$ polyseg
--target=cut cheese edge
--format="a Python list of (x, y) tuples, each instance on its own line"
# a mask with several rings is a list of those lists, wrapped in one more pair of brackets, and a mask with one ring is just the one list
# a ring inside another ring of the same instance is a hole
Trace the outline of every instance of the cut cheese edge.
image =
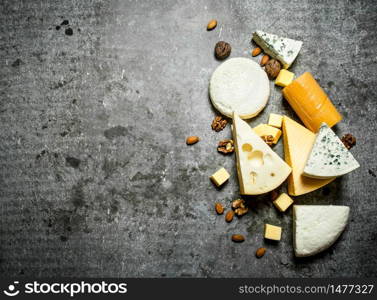
[(317, 136), (304, 170), (304, 175), (309, 177), (325, 179), (346, 174), (358, 168), (360, 165), (338, 137), (326, 123), (322, 123)]
[(294, 250), (296, 257), (302, 257), (311, 256), (321, 252), (330, 247), (338, 238), (346, 227), (349, 214), (349, 207), (345, 206), (319, 205), (293, 205), (293, 216)]
[(216, 68), (211, 77), (209, 87), (209, 94), (212, 103), (217, 110), (224, 115), (231, 118), (234, 111), (243, 119), (248, 119), (253, 117), (260, 113), (266, 105), (270, 94), (270, 87), (268, 78), (266, 73), (257, 63), (250, 59), (239, 57), (229, 59)]
[(284, 69), (288, 69), (293, 62), (296, 58), (302, 46), (302, 41), (292, 40), (294, 39), (285, 38), (272, 34), (257, 30), (257, 31), (253, 33), (253, 40), (268, 54), (272, 57), (278, 60), (282, 63)]
[(233, 115), (233, 128), (232, 126), (233, 139), (235, 143), (235, 149), (237, 161), (237, 168), (240, 190), (240, 194), (245, 195), (256, 195), (266, 193), (276, 188), (281, 185), (291, 172), (291, 168), (254, 132), (250, 126), (235, 113)]
[(288, 194), (291, 195), (296, 196), (308, 193), (318, 189), (333, 181), (335, 177), (327, 179), (316, 179), (303, 176), (303, 171), (313, 145), (315, 140), (315, 134), (298, 123), (285, 116), (283, 118), (283, 127), (284, 149), (285, 160), (292, 169), (292, 173), (288, 178)]

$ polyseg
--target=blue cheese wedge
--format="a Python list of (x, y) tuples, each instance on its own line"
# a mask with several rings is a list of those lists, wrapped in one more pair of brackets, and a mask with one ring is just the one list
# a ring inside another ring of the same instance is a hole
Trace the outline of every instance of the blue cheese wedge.
[(324, 179), (341, 176), (350, 172), (356, 169), (360, 166), (356, 160), (333, 131), (326, 123), (322, 123), (316, 138), (312, 149), (304, 168), (304, 175), (313, 178)]
[(295, 256), (300, 257), (312, 256), (323, 251), (331, 246), (339, 237), (345, 228), (346, 227), (349, 215), (349, 207), (345, 206), (319, 205), (293, 205), (293, 218), (294, 248)]
[(287, 38), (280, 37), (276, 35), (267, 33), (259, 30), (253, 33), (253, 40), (263, 49), (265, 53), (278, 60), (282, 63), (284, 69), (288, 69), (293, 62), (296, 58), (302, 46), (303, 42)]

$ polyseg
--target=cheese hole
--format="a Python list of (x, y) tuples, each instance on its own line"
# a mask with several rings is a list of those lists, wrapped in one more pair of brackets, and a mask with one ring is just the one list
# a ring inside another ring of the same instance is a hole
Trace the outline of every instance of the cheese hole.
[(255, 184), (257, 175), (257, 173), (253, 171), (251, 172), (250, 173), (250, 180), (252, 184)]
[(275, 176), (275, 173), (273, 173), (269, 174), (273, 177)]
[(264, 163), (263, 157), (263, 153), (262, 152), (257, 150), (258, 151), (254, 151), (248, 155), (248, 158), (250, 162), (253, 167), (257, 168), (263, 165)]
[(264, 157), (264, 163), (267, 164), (273, 165), (273, 159), (271, 155), (272, 154), (267, 153)]
[(245, 152), (251, 152), (252, 150), (252, 146), (250, 144), (246, 143), (242, 145), (242, 150)]

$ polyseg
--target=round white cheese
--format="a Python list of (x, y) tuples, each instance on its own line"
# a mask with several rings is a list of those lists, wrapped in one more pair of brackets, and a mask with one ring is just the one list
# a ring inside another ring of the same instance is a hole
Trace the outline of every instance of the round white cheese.
[(338, 238), (345, 228), (346, 226), (349, 214), (349, 207), (345, 206), (321, 205), (293, 205), (294, 245), (294, 249), (296, 257), (304, 257), (314, 255), (323, 251), (331, 246)]
[(253, 117), (260, 113), (266, 105), (270, 94), (269, 81), (266, 73), (257, 63), (250, 59), (238, 57), (229, 59), (220, 65), (214, 72), (210, 80), (209, 92), (212, 103), (217, 110), (227, 117), (232, 117), (233, 111), (243, 119), (248, 119)]

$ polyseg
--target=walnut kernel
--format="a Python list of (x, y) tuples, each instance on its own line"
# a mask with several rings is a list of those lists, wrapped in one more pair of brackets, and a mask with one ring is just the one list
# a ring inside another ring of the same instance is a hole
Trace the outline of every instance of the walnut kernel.
[(235, 213), (237, 216), (241, 216), (247, 213), (248, 211), (248, 207), (246, 207), (245, 202), (245, 200), (241, 199), (237, 199), (232, 202), (232, 209), (234, 209)]
[(223, 140), (221, 141), (220, 141), (217, 148), (218, 152), (225, 154), (233, 153), (234, 151), (234, 144), (233, 140)]
[(218, 132), (224, 129), (226, 126), (228, 122), (228, 121), (221, 116), (216, 116), (213, 121), (211, 125), (211, 128), (217, 132)]
[(274, 142), (274, 139), (272, 135), (264, 135), (266, 136), (261, 136), (261, 137), (266, 144), (270, 146), (272, 146)]

